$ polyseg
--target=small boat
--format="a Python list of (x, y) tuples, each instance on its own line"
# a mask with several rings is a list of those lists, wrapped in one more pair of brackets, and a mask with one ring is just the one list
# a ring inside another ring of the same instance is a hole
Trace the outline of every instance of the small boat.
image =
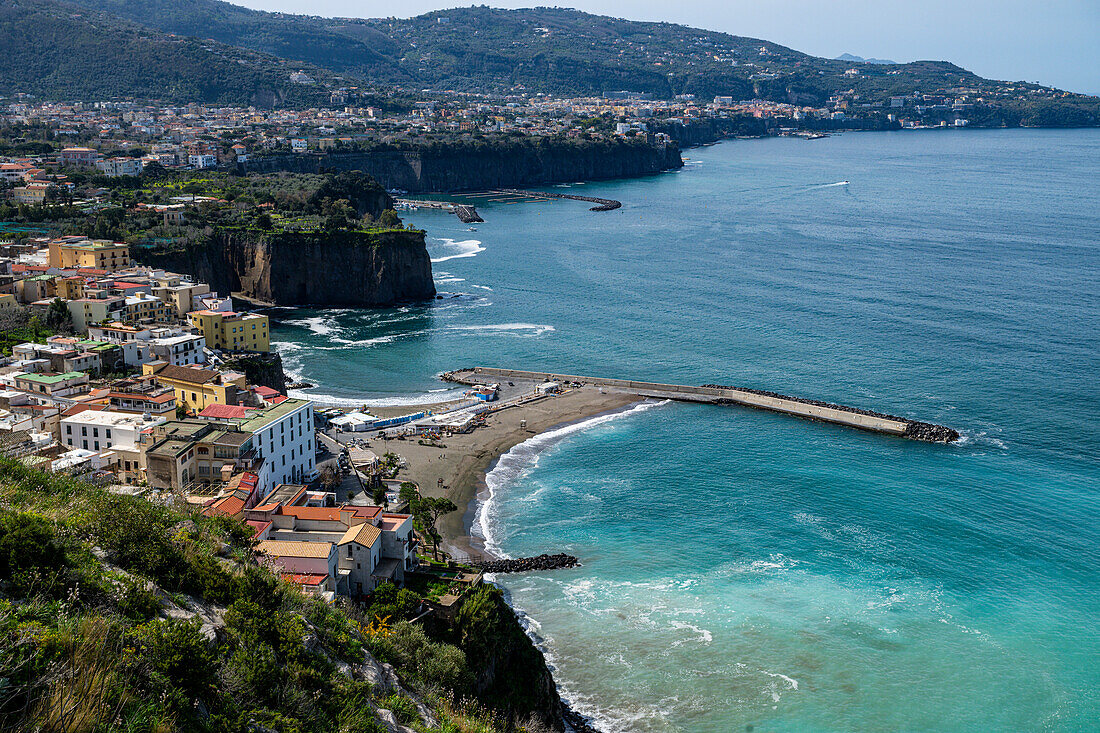
[(476, 227), (469, 227), (468, 226), (467, 231), (471, 232), (475, 232), (478, 231)]

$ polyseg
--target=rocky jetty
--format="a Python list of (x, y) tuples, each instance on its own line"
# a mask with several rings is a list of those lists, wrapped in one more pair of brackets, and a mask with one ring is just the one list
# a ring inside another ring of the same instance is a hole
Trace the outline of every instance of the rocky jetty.
[(484, 561), (472, 563), (486, 573), (509, 573), (559, 569), (578, 566), (579, 562), (577, 557), (562, 553), (553, 555), (543, 554), (535, 557), (501, 560)]
[(904, 437), (926, 441), (948, 443), (953, 442), (960, 437), (958, 432), (948, 427), (924, 422), (915, 421), (899, 416), (817, 400), (795, 397), (774, 392), (748, 388), (714, 384), (706, 384), (702, 387), (709, 388), (735, 390), (822, 407), (906, 423)]

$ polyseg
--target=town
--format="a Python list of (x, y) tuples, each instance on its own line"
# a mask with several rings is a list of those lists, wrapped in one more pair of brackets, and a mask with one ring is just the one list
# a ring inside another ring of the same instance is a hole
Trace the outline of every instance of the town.
[[(336, 506), (331, 467), (323, 483), (318, 458), (329, 454), (317, 439), (319, 419), (310, 400), (293, 399), (267, 386), (251, 383), (232, 364), (269, 355), (270, 327), (267, 315), (232, 311), (230, 299), (185, 276), (131, 264), (127, 245), (71, 236), (7, 246), (0, 306), (5, 338), (29, 332), (33, 340), (10, 344), (0, 364), (0, 454), (31, 466), (82, 477), (117, 490), (179, 498), (206, 513), (244, 519), (255, 531), (259, 553), (304, 590), (330, 598), (337, 594), (360, 597), (385, 581), (400, 583), (417, 562), (411, 516), (372, 505)], [(363, 471), (366, 487), (382, 479), (377, 456)], [(38, 340), (32, 336), (51, 330), (67, 332)]]

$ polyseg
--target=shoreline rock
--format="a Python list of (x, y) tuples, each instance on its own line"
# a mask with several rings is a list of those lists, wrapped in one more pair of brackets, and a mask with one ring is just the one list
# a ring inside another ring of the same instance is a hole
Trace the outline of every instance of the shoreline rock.
[(578, 558), (562, 553), (553, 555), (543, 554), (533, 557), (502, 560), (491, 560), (470, 563), (487, 573), (510, 573), (557, 569), (575, 567), (580, 564)]

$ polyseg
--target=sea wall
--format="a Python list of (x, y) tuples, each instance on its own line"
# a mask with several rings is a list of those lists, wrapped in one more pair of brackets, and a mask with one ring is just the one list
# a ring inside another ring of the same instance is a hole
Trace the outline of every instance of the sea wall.
[(168, 247), (132, 247), (132, 256), (140, 263), (189, 274), (221, 293), (233, 293), (259, 302), (283, 306), (311, 305), (341, 307), (384, 306), (396, 303), (429, 299), (436, 295), (423, 232), (394, 230), (375, 233), (351, 232), (315, 233), (261, 233), (253, 231), (217, 231), (203, 241)]
[(947, 427), (873, 411), (764, 391), (719, 385), (694, 386), (644, 382), (640, 381), (483, 367), (477, 367), (443, 374), (443, 379), (468, 384), (484, 383), (506, 379), (516, 379), (540, 382), (550, 380), (611, 388), (642, 396), (685, 401), (719, 404), (737, 404), (855, 428), (931, 442), (953, 442), (959, 438), (957, 431)]
[(621, 142), (602, 145), (592, 144), (549, 143), (544, 145), (498, 146), (490, 145), (429, 148), (411, 151), (334, 152), (272, 155), (253, 158), (239, 166), (242, 172), (269, 172), (284, 171), (314, 173), (324, 170), (360, 170), (372, 176), (388, 189), (406, 191), (410, 193), (454, 192), (532, 186), (649, 175), (683, 166), (678, 145), (654, 145)]

